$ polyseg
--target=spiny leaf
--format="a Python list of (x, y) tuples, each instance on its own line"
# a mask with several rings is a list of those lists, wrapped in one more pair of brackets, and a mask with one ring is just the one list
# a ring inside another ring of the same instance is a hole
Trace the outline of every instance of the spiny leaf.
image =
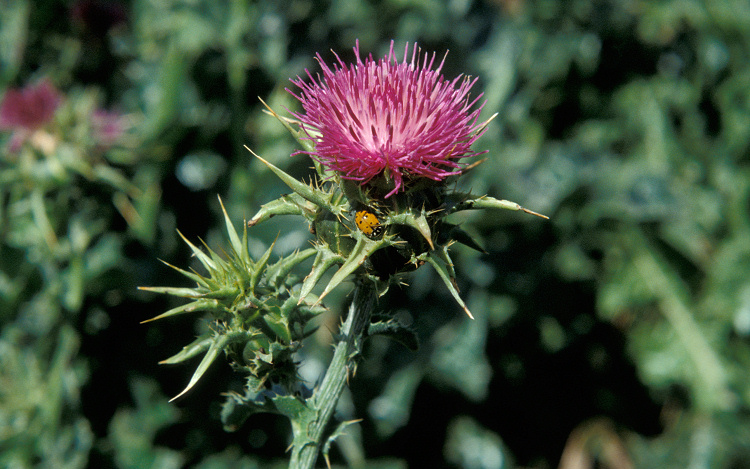
[(196, 299), (204, 297), (204, 292), (198, 291), (194, 288), (178, 287), (157, 287), (139, 286), (138, 289), (144, 291), (149, 291), (155, 293), (166, 294), (186, 298), (192, 298)]
[(415, 229), (425, 238), (431, 249), (434, 249), (431, 230), (428, 223), (426, 216), (427, 215), (424, 211), (418, 214), (415, 214), (410, 211), (393, 215), (389, 215), (386, 219), (387, 223), (392, 223), (406, 225)]
[(253, 414), (264, 412), (270, 412), (273, 410), (269, 410), (270, 404), (263, 399), (259, 399), (257, 402), (240, 395), (235, 392), (232, 391), (225, 393), (226, 399), (222, 405), (221, 414), (221, 420), (226, 432), (232, 432), (237, 431), (246, 420)]
[[(232, 223), (224, 206), (220, 196), (218, 197), (219, 201), (225, 220), (228, 235), (233, 249), (237, 256), (244, 261), (249, 261), (250, 259), (248, 252), (247, 243), (245, 238), (245, 243), (241, 241)], [(246, 239), (246, 229), (245, 229), (245, 237)]]
[(476, 209), (503, 209), (517, 211), (522, 211), (545, 219), (549, 219), (549, 217), (527, 209), (514, 202), (498, 199), (488, 196), (469, 196), (468, 198), (458, 203), (451, 209), (449, 213), (452, 213), (463, 210)]
[(363, 233), (357, 232), (357, 243), (353, 249), (349, 256), (339, 269), (333, 276), (316, 303), (321, 301), (326, 295), (342, 282), (361, 265), (370, 255), (390, 242), (384, 238), (378, 241), (369, 240)]
[(395, 318), (390, 318), (384, 320), (373, 322), (368, 326), (367, 333), (368, 336), (381, 335), (391, 338), (402, 344), (412, 351), (416, 351), (419, 347), (419, 342), (418, 337), (413, 329), (402, 325)]
[(208, 255), (209, 255), (215, 266), (215, 269), (210, 272), (213, 280), (216, 280), (223, 284), (226, 283), (228, 275), (228, 271), (231, 267), (231, 263), (226, 262), (224, 258), (218, 253), (213, 250), (201, 239), (201, 242), (205, 248)]
[(245, 146), (248, 151), (260, 160), (288, 186), (296, 193), (305, 199), (320, 207), (327, 207), (330, 205), (329, 201), (330, 197), (327, 197), (323, 191), (317, 190), (310, 186), (294, 178), (279, 168), (254, 153), (249, 147)]
[(289, 318), (292, 312), (296, 309), (297, 305), (297, 299), (294, 295), (290, 295), (287, 299), (286, 298), (280, 307), (279, 306), (279, 311), (282, 317)]
[(317, 316), (327, 311), (325, 307), (317, 304), (318, 302), (318, 297), (313, 294), (308, 294), (307, 296), (309, 304), (302, 303), (298, 305), (297, 312), (302, 318), (307, 319)]
[[(150, 319), (140, 322), (145, 323), (185, 313), (190, 313), (198, 311), (223, 311), (223, 307), (219, 301), (214, 299), (201, 299), (173, 308), (164, 313)], [(158, 288), (140, 287), (140, 289), (157, 292), (158, 293), (170, 293), (169, 288)]]
[(256, 263), (255, 268), (251, 274), (250, 279), (250, 291), (254, 293), (257, 286), (260, 281), (262, 274), (265, 270), (272, 251), (275, 245), (276, 240), (275, 240), (269, 247), (266, 251)]
[(454, 284), (451, 280), (451, 277), (446, 266), (442, 264), (434, 257), (428, 254), (422, 258), (432, 265), (435, 269), (448, 288), (453, 297), (471, 319), (475, 319), (471, 313), (461, 298)]
[(278, 286), (280, 282), (284, 280), (288, 277), (289, 273), (295, 266), (313, 256), (318, 251), (314, 248), (310, 248), (303, 251), (299, 251), (281, 259), (277, 262), (266, 269), (267, 282), (271, 285)]
[(177, 395), (170, 399), (171, 402), (182, 396), (192, 388), (199, 380), (218, 356), (222, 350), (222, 342), (225, 342), (221, 339), (225, 336), (220, 336), (219, 340), (212, 341), (207, 352), (204, 356), (185, 389)]
[(171, 402), (180, 397), (190, 390), (199, 380), (205, 373), (226, 346), (234, 341), (247, 338), (245, 333), (236, 333), (234, 334), (224, 334), (214, 337), (211, 342), (208, 350), (204, 356), (185, 389), (169, 401)]
[(345, 429), (351, 425), (362, 421), (362, 419), (355, 419), (357, 420), (352, 420), (341, 422), (334, 431), (328, 438), (324, 444), (321, 450), (327, 465), (328, 469), (332, 468), (331, 467), (330, 462), (328, 454), (330, 450), (330, 445), (337, 439), (342, 436), (346, 434)]
[(236, 299), (242, 292), (239, 287), (235, 286), (228, 286), (218, 289), (213, 289), (206, 292), (202, 295), (204, 298), (227, 299), (231, 298)]
[(183, 347), (182, 350), (173, 356), (158, 363), (160, 364), (175, 364), (180, 363), (193, 357), (209, 349), (213, 341), (213, 337), (199, 337), (188, 345)]
[(279, 413), (289, 418), (292, 424), (294, 435), (294, 439), (301, 438), (311, 441), (306, 430), (311, 422), (315, 419), (316, 412), (308, 407), (304, 401), (297, 397), (292, 395), (278, 395), (270, 398)]
[[(332, 251), (326, 246), (321, 246), (317, 248), (318, 253), (309, 274), (304, 280), (300, 293), (298, 304), (301, 304), (310, 293), (320, 279), (329, 268), (336, 263), (341, 263), (345, 260), (342, 256)], [(315, 304), (316, 304), (321, 300), (318, 298)]]
[(185, 243), (190, 247), (194, 254), (209, 272), (214, 272), (218, 270), (218, 269), (214, 261), (199, 248), (192, 244), (178, 229), (177, 231), (178, 235), (182, 238)]
[(292, 340), (287, 319), (281, 315), (280, 311), (273, 312), (269, 311), (262, 315), (262, 318), (265, 323), (275, 335), (277, 339), (279, 339), (286, 345), (290, 344)]
[(449, 249), (450, 245), (443, 245), (432, 254), (436, 256), (444, 263), (452, 284), (453, 284), (457, 291), (459, 290), (455, 284), (455, 280), (456, 276), (454, 265), (449, 253)]
[(316, 209), (315, 205), (305, 199), (297, 193), (290, 193), (261, 206), (261, 208), (247, 223), (248, 226), (253, 226), (263, 221), (267, 220), (276, 215), (300, 215), (304, 216), (307, 213), (314, 213)]
[[(175, 266), (168, 263), (162, 260), (164, 264), (180, 273), (185, 276), (193, 280), (199, 285), (205, 288), (209, 288), (209, 280), (199, 274), (192, 272), (187, 271)], [(139, 289), (148, 290), (149, 287), (139, 287)]]

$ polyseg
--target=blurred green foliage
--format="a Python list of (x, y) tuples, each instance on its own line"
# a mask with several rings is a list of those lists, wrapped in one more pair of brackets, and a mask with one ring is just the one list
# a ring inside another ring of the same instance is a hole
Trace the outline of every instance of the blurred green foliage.
[[(154, 367), (201, 330), (170, 321), (148, 328), (137, 323), (177, 304), (135, 290), (137, 285), (186, 285), (156, 259), (184, 267), (190, 262), (174, 231), (178, 225), (188, 239), (203, 237), (216, 251), (227, 245), (216, 194), (221, 194), (235, 225), (287, 189), (242, 148), (243, 143), (295, 177), (310, 176), (309, 160), (287, 157), (297, 148), (280, 125), (262, 112), (257, 95), (277, 109), (295, 106), (285, 90), (290, 77), (316, 71), (315, 52), (330, 60), (332, 48), (349, 60), (355, 39), (375, 56), (385, 53), (390, 40), (415, 42), (439, 55), (450, 49), (444, 70), (449, 79), (463, 72), (477, 76), (486, 101), (483, 116), (500, 113), (478, 145), (490, 150), (487, 160), (460, 183), (465, 189), (513, 200), (553, 218), (548, 223), (513, 212), (454, 220), (482, 240), (488, 254), (456, 249), (456, 264), (462, 295), (478, 320), (469, 322), (427, 268), (416, 271), (408, 287), (390, 293), (383, 305), (418, 330), (422, 347), (415, 353), (394, 342), (373, 338), (338, 414), (341, 420), (365, 419), (338, 441), (330, 456), (334, 464), (362, 467), (555, 467), (565, 451), (602, 467), (733, 468), (750, 465), (750, 388), (745, 377), (750, 364), (750, 172), (750, 12), (745, 1), (461, 0), (218, 2), (187, 0), (114, 2), (5, 0), (0, 5), (0, 89), (17, 88), (47, 76), (64, 95), (63, 103), (44, 133), (54, 145), (38, 147), (29, 142), (17, 153), (9, 153), (10, 132), (0, 135), (0, 467), (200, 467), (282, 467), (290, 430), (272, 417), (252, 418), (236, 433), (223, 433), (218, 415), (219, 393), (242, 386), (228, 369), (218, 370), (174, 405), (164, 402), (183, 387), (191, 370)], [(307, 245), (306, 224), (274, 219), (250, 231), (252, 256), (260, 256), (277, 237), (275, 252), (281, 256)], [(114, 145), (97, 146), (91, 123), (97, 108), (124, 115), (127, 129)], [(329, 356), (327, 326), (301, 354), (303, 376), (312, 384)], [(345, 297), (329, 295), (331, 330)]]

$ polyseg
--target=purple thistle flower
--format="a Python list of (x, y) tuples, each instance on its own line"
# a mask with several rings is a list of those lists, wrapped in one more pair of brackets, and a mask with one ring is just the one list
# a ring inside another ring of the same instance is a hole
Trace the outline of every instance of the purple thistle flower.
[(0, 105), (0, 130), (13, 130), (9, 150), (13, 152), (17, 151), (25, 140), (35, 131), (47, 124), (53, 117), (62, 99), (60, 94), (49, 80), (45, 79), (34, 85), (28, 85), (20, 90), (14, 89), (7, 90)]
[(0, 130), (16, 130), (23, 129), (29, 131), (36, 130), (50, 121), (61, 101), (60, 93), (46, 78), (35, 85), (28, 85), (21, 90), (11, 89), (7, 91), (0, 107)]
[(403, 62), (398, 62), (392, 41), (388, 55), (376, 62), (371, 55), (361, 61), (358, 40), (354, 48), (356, 63), (347, 66), (334, 52), (338, 64), (329, 67), (318, 53), (316, 57), (324, 74), (315, 78), (306, 70), (311, 84), (298, 77), (292, 81), (301, 91), (298, 95), (288, 89), (302, 104), (305, 113), (293, 113), (301, 122), (302, 129), (315, 145), (314, 151), (298, 151), (309, 155), (347, 179), (359, 181), (364, 184), (385, 172), (395, 185), (386, 198), (404, 189), (408, 179), (422, 177), (438, 181), (461, 172), (459, 159), (485, 153), (472, 151), (471, 146), (484, 130), (475, 124), (483, 104), (472, 110), (482, 94), (471, 100), (468, 92), (477, 80), (462, 75), (448, 82), (440, 72), (445, 59), (433, 70), (435, 54), (422, 56), (416, 43), (408, 60), (409, 44), (405, 48)]

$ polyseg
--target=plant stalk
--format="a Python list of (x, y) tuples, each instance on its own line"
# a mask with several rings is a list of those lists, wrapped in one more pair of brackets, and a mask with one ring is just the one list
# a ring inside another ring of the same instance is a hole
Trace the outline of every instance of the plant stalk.
[(315, 465), (323, 440), (324, 433), (336, 407), (339, 398), (348, 380), (349, 374), (355, 369), (360, 353), (364, 332), (370, 320), (370, 316), (376, 300), (376, 289), (369, 279), (359, 278), (356, 283), (353, 299), (346, 319), (340, 330), (332, 359), (320, 386), (308, 403), (309, 407), (316, 411), (316, 418), (306, 428), (301, 430), (304, 435), (295, 435), (289, 469), (312, 469)]

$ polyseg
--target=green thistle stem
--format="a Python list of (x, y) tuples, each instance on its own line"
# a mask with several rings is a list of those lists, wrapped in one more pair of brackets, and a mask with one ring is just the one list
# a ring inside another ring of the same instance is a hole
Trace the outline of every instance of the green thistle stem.
[(370, 320), (370, 315), (375, 304), (376, 296), (374, 285), (366, 279), (358, 279), (354, 292), (354, 297), (349, 309), (349, 313), (339, 332), (339, 337), (335, 347), (333, 357), (320, 386), (307, 405), (316, 410), (316, 419), (309, 424), (304, 435), (295, 435), (289, 468), (300, 469), (313, 469), (323, 442), (324, 432), (333, 414), (339, 398), (347, 382), (349, 374), (354, 368), (359, 357), (364, 332)]

